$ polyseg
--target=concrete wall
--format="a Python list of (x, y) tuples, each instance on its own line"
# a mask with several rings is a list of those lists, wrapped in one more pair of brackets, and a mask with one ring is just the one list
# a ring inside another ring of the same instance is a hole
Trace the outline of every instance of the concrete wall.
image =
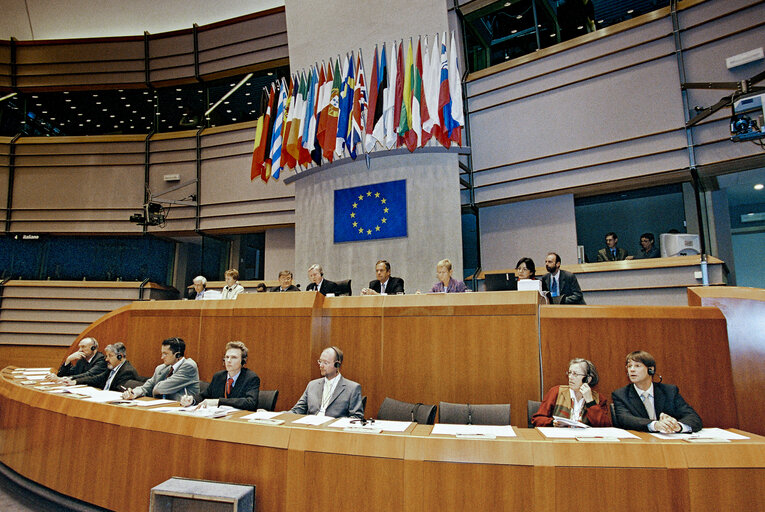
[[(287, 228), (278, 228), (268, 229), (265, 234), (265, 256), (264, 279), (269, 281), (278, 279), (279, 272), (283, 270), (288, 270), (292, 271), (295, 282), (301, 283), (304, 272), (299, 268), (295, 266), (295, 227), (289, 227)], [(302, 290), (306, 289), (303, 285)]]
[[(306, 271), (311, 264), (318, 263), (324, 267), (326, 279), (334, 280), (352, 279), (354, 296), (374, 278), (375, 262), (383, 258), (391, 263), (393, 276), (404, 278), (408, 294), (420, 289), (427, 292), (436, 281), (436, 262), (443, 258), (451, 259), (455, 276), (462, 276), (462, 249), (457, 156), (452, 154), (410, 154), (373, 159), (369, 171), (362, 160), (303, 178), (295, 182), (297, 223), (295, 234), (295, 260), (297, 279), (304, 289), (308, 282)], [(333, 190), (400, 179), (406, 179), (408, 237), (333, 244)]]

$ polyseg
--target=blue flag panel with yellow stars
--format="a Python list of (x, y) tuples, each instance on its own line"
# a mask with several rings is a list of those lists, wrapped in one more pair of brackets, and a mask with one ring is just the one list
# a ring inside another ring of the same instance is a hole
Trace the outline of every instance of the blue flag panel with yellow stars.
[(393, 181), (344, 189), (334, 190), (334, 243), (400, 237), (407, 237), (406, 180)]

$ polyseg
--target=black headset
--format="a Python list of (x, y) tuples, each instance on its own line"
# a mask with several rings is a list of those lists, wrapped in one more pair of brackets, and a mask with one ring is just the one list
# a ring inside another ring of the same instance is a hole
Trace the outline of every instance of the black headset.
[(655, 375), (655, 367), (653, 366), (649, 366), (647, 369), (647, 371), (648, 375), (653, 376)]
[(123, 358), (123, 356), (121, 354), (117, 354), (116, 357), (118, 360), (122, 360)]
[(97, 348), (95, 344), (94, 343), (91, 347), (91, 351), (94, 352), (95, 352)]
[(342, 363), (342, 357), (338, 348), (334, 346), (329, 347), (334, 351), (336, 358), (336, 359), (334, 363), (334, 367), (339, 369), (341, 367)]

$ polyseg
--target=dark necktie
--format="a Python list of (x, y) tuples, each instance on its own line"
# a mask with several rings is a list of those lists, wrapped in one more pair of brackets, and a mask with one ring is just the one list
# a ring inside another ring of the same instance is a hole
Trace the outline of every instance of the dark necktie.
[(174, 371), (174, 368), (171, 366), (169, 371), (168, 372), (166, 376), (166, 378), (168, 378), (172, 376)]
[(225, 390), (225, 399), (226, 397), (227, 399), (231, 392), (233, 384), (233, 380), (230, 376), (227, 380)]
[(611, 250), (612, 255), (615, 261), (616, 257), (616, 250), (617, 249), (613, 248)]
[(552, 279), (551, 294), (553, 297), (557, 297), (559, 295), (557, 279), (554, 276)]

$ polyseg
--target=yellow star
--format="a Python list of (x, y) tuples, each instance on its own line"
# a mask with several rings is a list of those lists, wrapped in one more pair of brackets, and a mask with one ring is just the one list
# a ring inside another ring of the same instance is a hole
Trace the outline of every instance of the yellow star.
[(357, 208), (358, 205), (355, 201), (352, 205), (352, 206), (354, 209)]
[(371, 233), (371, 230), (368, 229), (367, 231), (367, 235), (371, 235), (372, 231)]
[(357, 224), (359, 224), (355, 221), (352, 223), (353, 227), (357, 227)]
[(384, 198), (382, 200), (381, 198), (381, 203), (384, 204), (385, 204), (387, 200)]
[(387, 220), (384, 216), (381, 220), (382, 223), (386, 223), (387, 221)]
[(381, 193), (377, 192), (375, 194), (375, 198), (379, 198), (380, 194)]
[(359, 230), (358, 230), (360, 234), (363, 234), (364, 231), (363, 228), (359, 228)]
[(388, 213), (389, 211), (389, 210), (386, 206), (384, 209), (384, 213)]
[(371, 191), (367, 191), (367, 197), (371, 197), (372, 193)]
[(375, 229), (376, 231), (380, 231), (380, 226), (376, 226)]
[(363, 195), (359, 195), (358, 198), (359, 201), (363, 200)]
[(351, 212), (350, 215), (351, 218), (355, 218), (355, 212)]

